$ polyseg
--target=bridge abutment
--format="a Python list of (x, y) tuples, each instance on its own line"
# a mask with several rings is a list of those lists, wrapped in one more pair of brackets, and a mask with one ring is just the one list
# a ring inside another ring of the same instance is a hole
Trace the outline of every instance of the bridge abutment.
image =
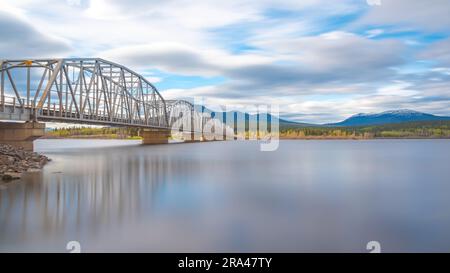
[(171, 136), (171, 130), (169, 129), (143, 129), (140, 131), (140, 135), (143, 139), (141, 143), (145, 145), (160, 144), (168, 144), (170, 136)]
[(183, 134), (182, 134), (184, 142), (188, 143), (193, 142), (197, 142), (201, 141), (200, 136), (195, 134), (194, 132), (183, 132)]
[(38, 138), (44, 136), (45, 132), (45, 123), (31, 122), (20, 123), (10, 122), (0, 122), (0, 144), (8, 144), (17, 147), (21, 147), (29, 151), (33, 151), (33, 141)]

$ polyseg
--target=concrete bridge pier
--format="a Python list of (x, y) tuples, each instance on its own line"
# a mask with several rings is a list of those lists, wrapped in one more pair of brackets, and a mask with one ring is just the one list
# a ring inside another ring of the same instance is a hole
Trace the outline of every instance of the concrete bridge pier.
[(18, 122), (0, 122), (0, 144), (7, 144), (18, 147), (21, 147), (29, 151), (33, 151), (33, 141), (38, 138), (44, 136), (45, 132), (45, 123), (31, 122), (20, 123)]
[(145, 145), (160, 144), (168, 144), (170, 136), (171, 136), (171, 130), (169, 129), (141, 129), (140, 134), (140, 135), (143, 139), (141, 143)]
[(185, 143), (186, 141), (186, 143), (193, 142), (197, 142), (201, 141), (200, 136), (197, 135), (197, 138), (196, 135), (194, 132), (183, 132), (182, 136)]
[(221, 134), (209, 133), (203, 133), (201, 136), (201, 141), (204, 142), (217, 141), (221, 141), (226, 140), (226, 136), (224, 137), (225, 136)]

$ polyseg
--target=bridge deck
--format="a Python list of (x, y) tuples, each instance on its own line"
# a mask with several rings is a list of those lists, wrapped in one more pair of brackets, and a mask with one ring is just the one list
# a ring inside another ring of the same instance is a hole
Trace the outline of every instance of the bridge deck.
[(30, 107), (22, 107), (19, 105), (6, 104), (2, 106), (0, 104), (0, 120), (23, 121), (40, 121), (70, 123), (83, 124), (98, 125), (117, 126), (136, 127), (154, 129), (171, 129), (167, 126), (150, 125), (158, 122), (156, 121), (149, 120), (149, 124), (145, 124), (142, 120), (133, 120), (129, 121), (128, 119), (116, 117), (111, 118), (105, 115), (80, 114), (71, 112), (64, 111), (43, 109), (41, 110)]
[(153, 84), (137, 73), (121, 65), (98, 58), (70, 58), (64, 59), (6, 60), (0, 60), (0, 120), (65, 122), (70, 123), (115, 126), (123, 126), (156, 129), (170, 129), (174, 126), (186, 131), (202, 132), (205, 124), (211, 119), (196, 111), (194, 105), (184, 100), (165, 100)]

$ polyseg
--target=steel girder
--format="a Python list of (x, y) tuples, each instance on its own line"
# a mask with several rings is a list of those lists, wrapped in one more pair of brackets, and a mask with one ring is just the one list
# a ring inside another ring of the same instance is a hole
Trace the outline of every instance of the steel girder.
[(25, 109), (31, 113), (30, 119), (39, 120), (82, 123), (131, 126), (155, 128), (170, 128), (170, 122), (165, 100), (154, 86), (142, 76), (124, 66), (98, 58), (68, 58), (64, 59), (4, 60), (0, 61), (0, 111), (5, 111), (5, 107), (11, 107)]

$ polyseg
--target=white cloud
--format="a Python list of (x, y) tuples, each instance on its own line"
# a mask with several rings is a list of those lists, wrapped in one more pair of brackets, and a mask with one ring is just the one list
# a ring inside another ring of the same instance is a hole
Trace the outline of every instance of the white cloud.
[(366, 37), (369, 38), (373, 38), (378, 36), (384, 33), (385, 31), (382, 29), (372, 29), (367, 31), (366, 32)]
[(5, 59), (8, 58), (24, 58), (35, 57), (60, 56), (69, 51), (69, 45), (62, 39), (51, 36), (44, 33), (35, 28), (31, 23), (21, 18), (20, 13), (10, 12), (0, 10), (0, 56)]
[(450, 1), (446, 0), (435, 0), (431, 1), (415, 0), (382, 0), (380, 5), (370, 7), (369, 12), (357, 23), (363, 25), (396, 25), (400, 27), (408, 27), (422, 30), (443, 31), (441, 30), (447, 31), (450, 24), (450, 16), (448, 16), (450, 8)]
[(260, 41), (258, 45), (265, 48), (266, 47), (286, 56), (290, 60), (298, 61), (301, 65), (309, 70), (320, 72), (328, 72), (339, 73), (348, 70), (373, 73), (372, 69), (385, 69), (390, 66), (397, 65), (402, 62), (400, 53), (404, 48), (401, 42), (392, 40), (375, 41), (348, 32), (334, 31), (315, 36), (284, 39), (273, 41)]
[[(450, 114), (447, 67), (450, 63), (449, 40), (434, 44), (419, 55), (412, 49), (427, 46), (410, 38), (374, 39), (385, 33), (401, 29), (425, 32), (448, 31), (450, 24), (448, 13), (450, 1), (438, 0), (432, 4), (426, 1), (383, 0), (381, 6), (367, 6), (365, 1), (285, 0), (240, 0), (218, 1), (159, 0), (155, 1), (139, 0), (126, 1), (114, 0), (69, 0), (65, 1), (49, 0), (36, 1), (28, 0), (0, 1), (0, 53), (2, 58), (32, 56), (59, 56), (102, 57), (122, 64), (140, 72), (154, 82), (165, 81), (159, 77), (148, 73), (148, 69), (155, 68), (171, 74), (202, 76), (222, 76), (225, 83), (199, 87), (162, 90), (164, 96), (171, 98), (202, 95), (212, 101), (223, 103), (280, 103), (286, 115), (309, 120), (316, 119), (323, 122), (335, 121), (353, 113), (405, 108), (424, 109), (433, 112)], [(390, 68), (417, 62), (417, 58), (440, 63), (420, 75), (412, 73), (402, 73)], [(356, 12), (363, 17), (352, 25), (336, 24)], [(239, 52), (240, 46), (250, 48)], [(231, 43), (239, 49), (229, 48)], [(356, 28), (360, 34), (352, 33)]]
[(397, 81), (393, 83), (393, 84), (385, 86), (381, 88), (379, 88), (377, 94), (382, 96), (386, 95), (391, 96), (401, 96), (408, 97), (420, 94), (421, 93), (416, 90), (411, 90), (410, 87), (413, 87), (413, 84), (406, 82), (401, 81)]
[(121, 20), (126, 19), (126, 16), (122, 13), (120, 9), (119, 9), (113, 5), (112, 5), (105, 0), (92, 0), (89, 2), (89, 6), (84, 12), (85, 15), (90, 18), (100, 20), (111, 20), (111, 18), (114, 18), (114, 20)]
[(430, 59), (438, 62), (439, 64), (444, 65), (449, 65), (450, 67), (450, 39), (445, 39), (447, 40), (440, 41), (434, 44), (422, 52), (419, 56), (425, 59)]
[(102, 57), (121, 63), (142, 68), (157, 68), (164, 71), (178, 74), (210, 76), (223, 75), (224, 71), (230, 69), (234, 69), (238, 67), (244, 67), (248, 65), (264, 64), (268, 64), (272, 59), (265, 57), (251, 54), (239, 55), (232, 55), (222, 50), (194, 47), (183, 44), (175, 43), (153, 43), (148, 44), (117, 48), (101, 53)]

